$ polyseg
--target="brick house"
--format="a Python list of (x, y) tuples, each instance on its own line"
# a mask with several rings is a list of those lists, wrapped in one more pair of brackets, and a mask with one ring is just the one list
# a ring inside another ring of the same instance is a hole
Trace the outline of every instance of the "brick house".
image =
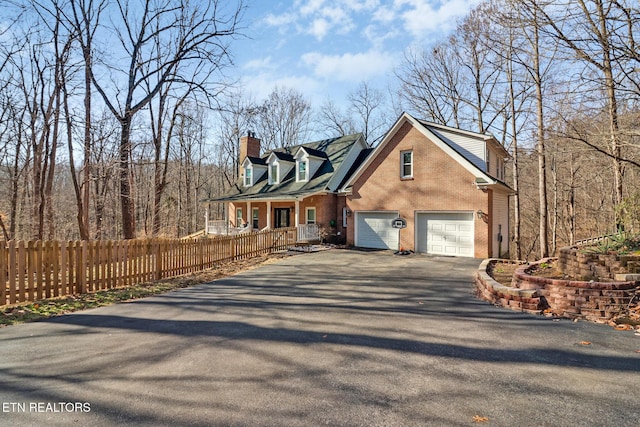
[[(345, 239), (348, 244), (361, 247), (388, 249), (402, 248), (430, 254), (474, 257), (481, 258), (506, 256), (508, 252), (510, 187), (504, 183), (504, 162), (510, 155), (493, 136), (480, 134), (423, 121), (403, 113), (376, 148), (368, 147), (361, 134), (357, 134), (319, 141), (260, 154), (260, 142), (253, 134), (240, 138), (240, 180), (223, 196), (210, 200), (226, 204), (224, 227), (240, 232), (280, 227), (297, 226), (300, 239), (311, 238), (320, 231)], [(397, 218), (406, 228), (393, 228)]]
[[(494, 137), (418, 120), (405, 112), (396, 122), (381, 142), (345, 184), (343, 191), (352, 223), (346, 229), (348, 243), (358, 246), (396, 249), (400, 247), (424, 253), (482, 258), (507, 256), (508, 252), (509, 220), (509, 196), (513, 191), (504, 181), (504, 162), (510, 155)], [(403, 218), (407, 226), (403, 229), (392, 228), (393, 218)]]
[(280, 227), (297, 227), (299, 240), (313, 240), (320, 234), (344, 240), (345, 232), (343, 220), (345, 197), (338, 194), (344, 183), (370, 151), (361, 134), (348, 135), (270, 151), (261, 155), (260, 141), (252, 132), (240, 138), (239, 181), (223, 196), (208, 201), (225, 203), (225, 221), (207, 221), (207, 232), (214, 234), (240, 233)]

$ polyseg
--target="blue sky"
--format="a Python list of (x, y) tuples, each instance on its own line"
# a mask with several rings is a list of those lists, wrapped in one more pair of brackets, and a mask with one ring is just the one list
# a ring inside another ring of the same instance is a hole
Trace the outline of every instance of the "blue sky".
[(325, 99), (330, 98), (340, 104), (363, 80), (384, 91), (389, 83), (393, 84), (393, 71), (407, 49), (413, 46), (424, 47), (455, 29), (457, 19), (464, 15), (481, 0), (247, 0), (244, 33), (250, 38), (237, 41), (231, 48), (237, 67), (234, 71), (242, 78), (244, 88), (258, 99), (264, 98), (276, 85), (291, 87), (301, 92), (315, 106), (319, 106)]

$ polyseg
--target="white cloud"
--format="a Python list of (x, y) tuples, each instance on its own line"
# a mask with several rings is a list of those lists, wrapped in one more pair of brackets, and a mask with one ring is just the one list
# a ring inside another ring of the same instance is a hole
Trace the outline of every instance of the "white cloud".
[(288, 25), (296, 22), (298, 19), (297, 15), (293, 13), (287, 13), (279, 15), (269, 14), (265, 16), (264, 21), (267, 25), (272, 26), (279, 27)]
[(332, 31), (341, 34), (345, 34), (356, 28), (352, 14), (361, 12), (363, 9), (375, 7), (379, 0), (366, 0), (355, 3), (349, 0), (311, 0), (306, 2), (296, 2), (292, 11), (278, 15), (268, 14), (263, 21), (268, 26), (278, 27), (283, 34), (287, 29), (293, 27), (296, 32), (308, 34), (321, 41)]
[(325, 1), (326, 0), (309, 0), (306, 4), (300, 7), (299, 10), (302, 15), (307, 15), (312, 14), (316, 12), (324, 5)]
[(265, 99), (272, 91), (276, 86), (283, 87), (292, 88), (308, 97), (321, 92), (320, 83), (314, 78), (306, 76), (298, 76), (290, 75), (278, 76), (269, 72), (264, 73), (259, 73), (250, 76), (246, 76), (243, 80), (243, 86), (248, 92), (252, 94), (258, 99)]
[(355, 0), (343, 0), (343, 4), (344, 3), (350, 8), (355, 11), (368, 10), (372, 10), (376, 8), (380, 4), (380, 0), (363, 0), (359, 1)]
[(271, 56), (267, 56), (267, 57), (250, 60), (243, 64), (243, 68), (248, 70), (252, 70), (256, 69), (261, 70), (269, 69), (273, 69), (274, 67)]
[(450, 0), (441, 2), (437, 2), (432, 0), (395, 0), (394, 6), (404, 23), (404, 28), (416, 38), (421, 38), (427, 34), (436, 31), (441, 32), (446, 32), (453, 28), (456, 23), (456, 19), (466, 15), (471, 8), (479, 3), (481, 0)]
[(314, 75), (321, 78), (341, 81), (358, 82), (377, 76), (385, 74), (393, 68), (394, 64), (394, 56), (388, 53), (373, 50), (368, 52), (352, 54), (353, 53), (346, 53), (342, 55), (326, 55), (316, 52), (307, 53), (302, 56), (302, 61), (308, 66), (313, 68)]
[(314, 20), (309, 29), (308, 32), (316, 38), (316, 39), (321, 40), (325, 37), (329, 30), (331, 24), (324, 19), (320, 18), (315, 20)]

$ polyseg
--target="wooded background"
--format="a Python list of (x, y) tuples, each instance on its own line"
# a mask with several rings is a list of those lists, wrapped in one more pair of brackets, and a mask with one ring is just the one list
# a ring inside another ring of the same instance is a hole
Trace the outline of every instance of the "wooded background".
[[(0, 5), (0, 215), (3, 239), (113, 239), (155, 236), (181, 237), (204, 227), (204, 205), (200, 200), (219, 195), (237, 179), (237, 138), (251, 129), (263, 140), (263, 149), (299, 144), (317, 138), (363, 131), (369, 144), (375, 145), (403, 110), (430, 121), (495, 135), (513, 155), (506, 182), (518, 192), (512, 199), (511, 257), (536, 259), (576, 240), (612, 232), (619, 228), (638, 233), (640, 213), (640, 11), (637, 1), (561, 0), (484, 1), (459, 22), (456, 31), (433, 44), (407, 50), (395, 69), (394, 84), (381, 89), (363, 81), (343, 100), (325, 100), (319, 108), (292, 87), (274, 87), (267, 99), (258, 99), (229, 80), (232, 39), (251, 36), (243, 26), (243, 1), (126, 0), (17, 0)], [(220, 207), (212, 204), (212, 217), (220, 213)]]

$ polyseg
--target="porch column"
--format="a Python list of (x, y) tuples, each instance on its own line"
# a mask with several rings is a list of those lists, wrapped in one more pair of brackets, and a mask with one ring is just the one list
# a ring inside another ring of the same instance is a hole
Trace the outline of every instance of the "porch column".
[(300, 204), (299, 200), (296, 199), (295, 202), (295, 227), (298, 228), (299, 224), (299, 214)]
[(247, 222), (249, 229), (249, 231), (252, 231), (252, 221), (251, 203), (249, 200), (247, 203)]
[(208, 222), (209, 213), (209, 209), (208, 206), (205, 210), (205, 229), (204, 234), (207, 235), (209, 231)]
[(271, 229), (271, 223), (272, 225), (271, 218), (271, 201), (267, 201), (267, 210), (266, 214), (267, 214), (266, 218), (267, 224), (267, 229)]
[(228, 202), (222, 204), (223, 212), (223, 217), (225, 221), (225, 235), (229, 236), (229, 206), (230, 202)]

